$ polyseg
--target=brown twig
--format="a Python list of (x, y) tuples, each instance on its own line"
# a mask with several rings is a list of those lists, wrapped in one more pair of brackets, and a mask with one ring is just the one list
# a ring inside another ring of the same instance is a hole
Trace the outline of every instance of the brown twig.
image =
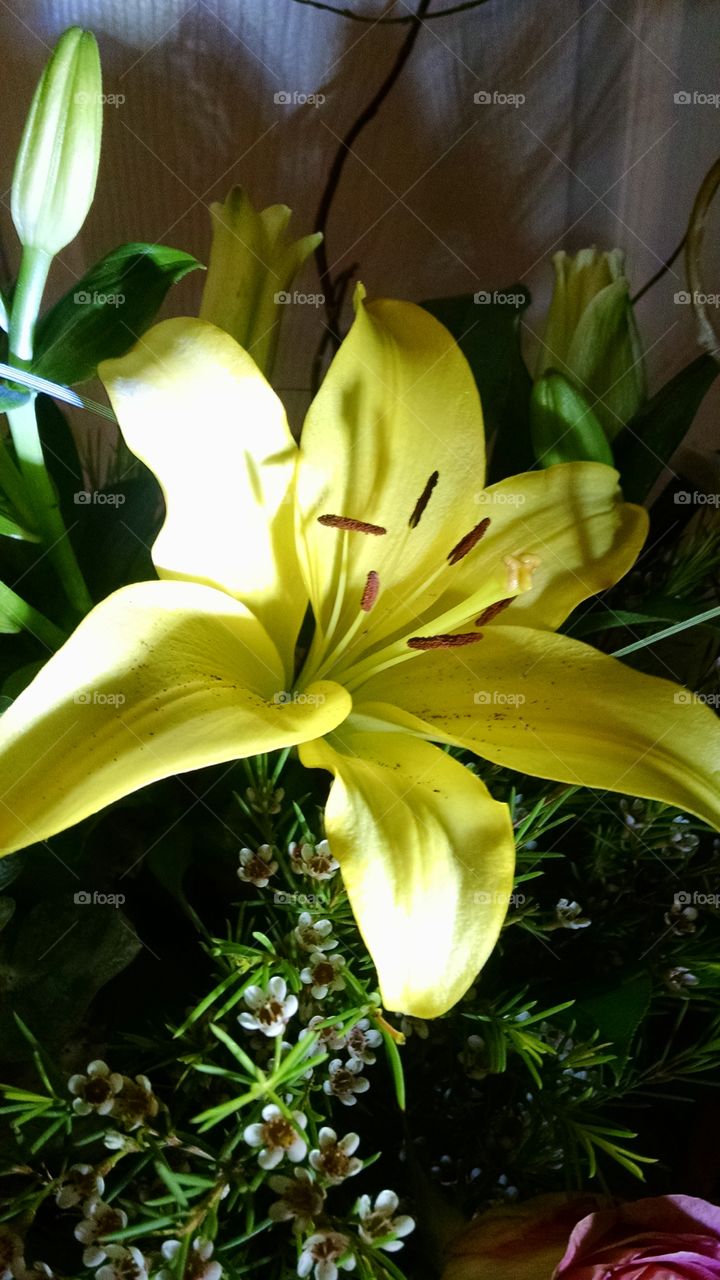
[(633, 306), (671, 269), (675, 261), (680, 255), (685, 247), (687, 236), (687, 231), (680, 242), (658, 270), (638, 291), (631, 299)]
[[(383, 17), (379, 18), (360, 14), (348, 9), (338, 8), (321, 0), (295, 0), (293, 2), (311, 7), (362, 23), (373, 25), (398, 25), (412, 23), (415, 19), (415, 14), (409, 14), (398, 17)], [(463, 0), (463, 2), (452, 6), (446, 9), (426, 14), (425, 20), (441, 19), (448, 16), (478, 8), (488, 0)]]
[(411, 26), (403, 41), (389, 72), (370, 101), (360, 113), (342, 139), (335, 154), (320, 201), (314, 223), (315, 229), (323, 233), (323, 239), (316, 250), (321, 290), (325, 297), (327, 326), (314, 361), (312, 382), (315, 390), (319, 384), (323, 358), (328, 345), (337, 350), (340, 344), (339, 324), (342, 306), (350, 277), (347, 269), (337, 281), (333, 279), (327, 253), (326, 233), (330, 214), (346, 161), (357, 138), (374, 117), (397, 81), (412, 52), (431, 0), (419, 0), (417, 10), (410, 17)]

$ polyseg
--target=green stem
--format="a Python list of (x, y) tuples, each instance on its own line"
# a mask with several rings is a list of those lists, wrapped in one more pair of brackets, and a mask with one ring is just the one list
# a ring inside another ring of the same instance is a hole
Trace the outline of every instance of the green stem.
[[(65, 527), (54, 486), (47, 470), (40, 440), (35, 409), (35, 396), (27, 403), (7, 413), (8, 420), (19, 465), (41, 534), (70, 601), (80, 617), (89, 612), (93, 603), (84, 581)], [(44, 251), (25, 247), (14, 295), (10, 325), (11, 362), (26, 367), (32, 361), (34, 329), (51, 260)]]
[(10, 451), (0, 435), (0, 488), (5, 494), (27, 527), (32, 531), (35, 527), (35, 515), (21, 475), (11, 456)]
[(0, 582), (0, 607), (4, 615), (21, 629), (29, 632), (53, 651), (60, 647), (66, 639), (66, 634), (45, 616), (34, 608), (5, 584)]

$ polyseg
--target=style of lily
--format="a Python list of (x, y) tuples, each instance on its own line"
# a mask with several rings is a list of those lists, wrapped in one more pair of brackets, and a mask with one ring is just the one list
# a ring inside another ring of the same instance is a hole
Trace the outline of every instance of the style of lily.
[[(227, 333), (199, 319), (173, 319), (158, 324), (126, 355), (99, 370), (129, 447), (157, 476), (166, 500), (166, 519), (152, 552), (159, 580), (126, 586), (96, 606), (0, 720), (0, 847), (5, 853), (58, 832), (146, 784), (173, 774), (295, 745), (303, 765), (333, 774), (324, 823), (360, 929), (375, 962), (385, 1006), (424, 1018), (440, 1015), (465, 994), (497, 941), (513, 884), (514, 844), (509, 809), (493, 799), (479, 776), (437, 745), (468, 748), (486, 761), (545, 778), (662, 800), (719, 823), (720, 730), (710, 710), (669, 682), (640, 673), (555, 631), (578, 603), (617, 581), (634, 562), (646, 535), (646, 513), (623, 502), (614, 470), (601, 463), (566, 463), (483, 487), (485, 457), (481, 407), (470, 369), (448, 332), (419, 306), (395, 301), (367, 301), (359, 292), (355, 320), (309, 411), (299, 447), (292, 439), (281, 403), (248, 354)], [(314, 636), (303, 655), (295, 647), (309, 603)]]

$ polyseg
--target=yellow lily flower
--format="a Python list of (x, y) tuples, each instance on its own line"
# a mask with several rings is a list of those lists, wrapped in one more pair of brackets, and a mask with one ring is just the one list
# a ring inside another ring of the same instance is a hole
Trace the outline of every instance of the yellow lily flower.
[[(512, 889), (514, 853), (510, 815), (476, 775), (431, 742), (469, 747), (481, 757), (542, 777), (663, 799), (717, 823), (720, 731), (707, 706), (676, 700), (676, 685), (643, 675), (554, 631), (579, 602), (616, 581), (633, 563), (646, 535), (646, 513), (622, 501), (615, 471), (601, 463), (567, 463), (484, 487), (482, 410), (469, 368), (447, 331), (412, 303), (359, 300), (355, 320), (308, 414), (300, 448), (290, 435), (280, 402), (247, 353), (227, 333), (198, 319), (175, 319), (158, 324), (123, 358), (106, 362), (100, 371), (130, 448), (155, 472), (166, 496), (167, 515), (153, 552), (159, 580), (124, 587), (97, 606), (0, 720), (0, 848), (6, 852), (51, 835), (149, 782), (183, 771), (296, 744), (303, 764), (334, 774), (326, 812), (326, 831), (389, 1008), (429, 1018), (445, 1011), (465, 993), (496, 942)], [(316, 623), (313, 643), (297, 668), (294, 645), (309, 602)]]

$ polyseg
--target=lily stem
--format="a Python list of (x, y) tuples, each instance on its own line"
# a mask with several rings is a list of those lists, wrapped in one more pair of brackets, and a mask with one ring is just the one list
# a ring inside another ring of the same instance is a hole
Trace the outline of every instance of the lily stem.
[[(25, 404), (6, 413), (24, 485), (49, 556), (57, 571), (69, 600), (80, 617), (92, 608), (92, 601), (75, 556), (62, 516), (55, 488), (47, 470), (39, 434), (34, 394)], [(51, 260), (45, 251), (25, 247), (12, 306), (9, 336), (12, 362), (26, 369), (32, 361), (34, 330)]]

